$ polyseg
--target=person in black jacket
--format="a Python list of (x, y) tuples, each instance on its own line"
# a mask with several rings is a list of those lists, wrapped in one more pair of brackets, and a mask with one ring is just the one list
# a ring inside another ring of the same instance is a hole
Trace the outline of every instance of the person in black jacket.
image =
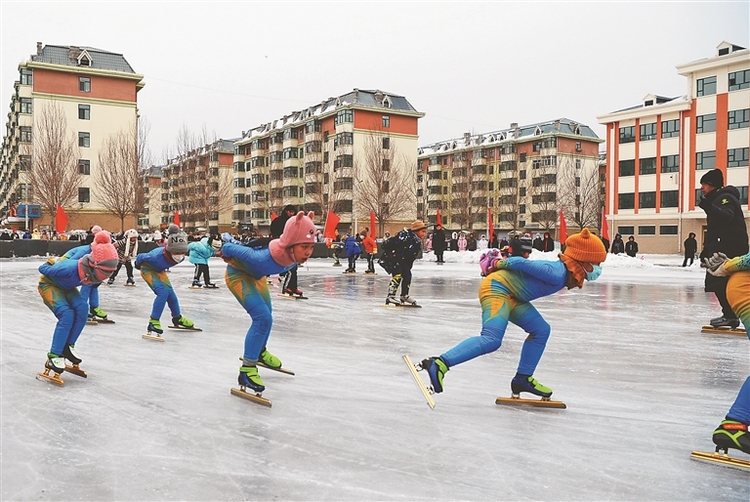
[[(385, 304), (417, 306), (416, 301), (409, 296), (412, 275), (411, 270), (414, 262), (421, 251), (422, 245), (422, 240), (425, 236), (427, 227), (421, 220), (415, 220), (409, 228), (405, 228), (396, 235), (385, 241), (382, 245), (383, 252), (378, 262), (392, 277), (389, 284), (388, 293)], [(400, 299), (396, 296), (399, 286), (401, 286), (401, 294)]]
[(445, 233), (441, 224), (437, 224), (434, 231), (432, 235), (432, 247), (434, 252), (436, 256), (436, 260), (439, 265), (444, 263), (443, 257), (446, 246), (446, 238)]
[(611, 253), (616, 255), (625, 252), (625, 244), (622, 238), (620, 233), (617, 233), (612, 243), (611, 248)]
[(639, 250), (638, 243), (634, 240), (634, 236), (630, 235), (627, 243), (625, 243), (624, 249), (626, 254), (630, 257), (635, 258)]
[(544, 235), (542, 241), (542, 251), (545, 252), (550, 252), (555, 250), (555, 243), (553, 239), (551, 237), (549, 232), (544, 232)]
[[(748, 236), (742, 209), (739, 202), (739, 191), (733, 186), (724, 186), (724, 180), (722, 170), (714, 169), (704, 174), (700, 181), (702, 197), (698, 204), (706, 213), (707, 228), (704, 245), (700, 258), (703, 263), (715, 253), (722, 253), (729, 258), (747, 254), (749, 250), (748, 243)], [(739, 320), (728, 301), (726, 295), (727, 277), (718, 277), (707, 273), (705, 280), (705, 292), (714, 292), (722, 308), (722, 316), (710, 320), (710, 324), (715, 327), (726, 326), (736, 329), (739, 325)]]
[[(271, 222), (270, 228), (271, 238), (276, 239), (281, 237), (287, 220), (296, 214), (297, 211), (295, 205), (287, 205), (282, 210), (281, 214)], [(303, 296), (302, 290), (298, 289), (297, 276), (297, 264), (295, 266), (283, 274), (281, 274), (284, 278), (284, 282), (282, 288), (282, 292), (287, 295), (296, 296)]]
[(684, 242), (684, 251), (685, 255), (682, 267), (686, 267), (689, 259), (691, 265), (692, 267), (697, 249), (697, 242), (695, 238), (696, 233), (690, 232), (688, 238)]

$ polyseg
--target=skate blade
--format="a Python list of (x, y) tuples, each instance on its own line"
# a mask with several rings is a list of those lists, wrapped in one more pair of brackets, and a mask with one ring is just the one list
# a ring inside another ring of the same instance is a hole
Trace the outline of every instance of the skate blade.
[(123, 286), (130, 287), (136, 287), (136, 285), (134, 284), (126, 284)]
[(86, 325), (98, 325), (98, 322), (94, 320), (87, 320)]
[(199, 332), (204, 331), (200, 328), (192, 327), (185, 327), (181, 326), (169, 325), (168, 328), (173, 329), (191, 331), (197, 331)]
[(157, 334), (152, 335), (152, 334), (147, 333), (142, 335), (142, 338), (147, 339), (164, 342), (165, 341), (163, 337)]
[(36, 378), (41, 381), (46, 381), (62, 386), (64, 385), (64, 381), (62, 379), (58, 374), (51, 370), (45, 368), (44, 372), (37, 373)]
[(527, 405), (539, 407), (556, 408), (564, 409), (567, 407), (565, 403), (561, 401), (552, 400), (547, 398), (535, 399), (526, 399), (518, 397), (512, 397), (508, 398), (502, 397), (497, 397), (495, 403), (497, 404), (522, 405), (526, 406)]
[(259, 394), (252, 394), (241, 389), (231, 388), (230, 392), (233, 395), (244, 398), (267, 407), (272, 407), (272, 404), (270, 400), (264, 398)]
[(280, 294), (277, 296), (284, 298), (298, 300), (305, 300), (309, 297), (292, 295), (284, 294)]
[(204, 287), (193, 286), (189, 286), (188, 289), (198, 290), (202, 290), (203, 288)]
[(704, 452), (698, 451), (693, 451), (691, 454), (691, 459), (717, 464), (738, 469), (743, 471), (750, 472), (750, 461), (731, 457), (725, 454)]
[(411, 304), (401, 304), (387, 303), (385, 304), (381, 304), (382, 307), (391, 308), (422, 308), (422, 306), (421, 305)]
[(428, 405), (431, 409), (434, 409), (436, 405), (432, 396), (432, 390), (428, 388), (420, 377), (417, 372), (417, 368), (411, 360), (408, 355), (401, 356), (409, 369), (414, 379), (422, 393), (425, 398)]
[(83, 370), (77, 365), (70, 365), (66, 364), (65, 369), (66, 372), (70, 372), (70, 373), (83, 378), (87, 378), (87, 372)]
[(715, 327), (708, 325), (706, 325), (701, 327), (701, 333), (707, 333), (728, 334), (744, 336), (748, 336), (746, 330), (742, 329), (735, 329), (727, 327)]
[[(270, 366), (267, 365), (261, 361), (257, 361), (256, 364), (258, 366), (275, 371), (294, 376), (295, 374), (294, 372), (283, 367), (278, 368), (274, 368)], [(244, 360), (243, 356), (239, 358), (240, 361), (244, 361)]]
[(114, 324), (115, 322), (115, 321), (108, 319), (97, 319), (96, 323), (97, 322), (99, 324)]

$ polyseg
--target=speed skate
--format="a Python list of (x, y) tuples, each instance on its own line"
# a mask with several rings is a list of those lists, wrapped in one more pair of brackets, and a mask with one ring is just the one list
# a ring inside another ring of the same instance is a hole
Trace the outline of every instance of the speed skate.
[(404, 354), (402, 357), (410, 371), (417, 385), (425, 398), (428, 405), (431, 409), (434, 409), (436, 404), (432, 396), (434, 392), (432, 386), (427, 386), (417, 372), (422, 370), (421, 364), (417, 366), (413, 363), (408, 355)]
[(567, 405), (563, 402), (543, 397), (539, 399), (527, 399), (512, 395), (509, 397), (497, 397), (495, 401), (496, 405), (518, 405), (540, 407), (554, 408), (565, 409)]
[(728, 451), (724, 450), (724, 453), (720, 453), (721, 449), (717, 448), (717, 451), (713, 453), (698, 451), (693, 451), (691, 454), (691, 459), (711, 463), (717, 464), (728, 467), (738, 469), (743, 471), (750, 472), (750, 461), (728, 456)]

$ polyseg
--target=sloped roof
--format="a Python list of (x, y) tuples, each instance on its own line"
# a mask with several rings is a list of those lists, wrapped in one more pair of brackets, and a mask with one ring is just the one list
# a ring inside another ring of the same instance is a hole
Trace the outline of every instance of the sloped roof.
[(40, 54), (31, 56), (31, 61), (70, 66), (80, 66), (77, 59), (81, 52), (85, 50), (91, 57), (91, 64), (88, 68), (117, 71), (129, 73), (136, 73), (122, 55), (91, 47), (80, 46), (68, 46), (46, 45), (42, 49)]

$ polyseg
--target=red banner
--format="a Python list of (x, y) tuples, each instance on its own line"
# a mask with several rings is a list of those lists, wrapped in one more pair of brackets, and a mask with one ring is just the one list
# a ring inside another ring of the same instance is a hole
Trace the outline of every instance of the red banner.
[(489, 206), (487, 210), (488, 212), (488, 239), (491, 243), (492, 242), (494, 234), (494, 227), (493, 223), (492, 212), (490, 207)]
[(67, 226), (68, 222), (68, 218), (62, 206), (59, 203), (57, 206), (55, 226), (57, 233), (59, 234), (64, 232)]
[(332, 211), (328, 211), (326, 220), (324, 228), (324, 237), (326, 238), (335, 239), (335, 230), (340, 221), (340, 217), (333, 212)]
[(276, 212), (272, 210), (271, 213), (271, 221), (275, 220), (278, 216), (278, 214)]
[(175, 210), (174, 214), (173, 223), (177, 225), (177, 226), (181, 226), (180, 218), (178, 210)]
[(374, 239), (376, 239), (377, 232), (376, 231), (376, 216), (375, 214), (371, 209), (370, 214), (370, 236)]
[(436, 220), (436, 224), (442, 226), (442, 219), (440, 209), (439, 207), (437, 210)]
[(602, 210), (601, 232), (601, 236), (609, 241), (609, 233), (608, 224), (606, 216), (605, 209)]
[(560, 209), (559, 216), (560, 220), (559, 233), (559, 241), (563, 246), (567, 238), (567, 227), (565, 218), (562, 209)]

